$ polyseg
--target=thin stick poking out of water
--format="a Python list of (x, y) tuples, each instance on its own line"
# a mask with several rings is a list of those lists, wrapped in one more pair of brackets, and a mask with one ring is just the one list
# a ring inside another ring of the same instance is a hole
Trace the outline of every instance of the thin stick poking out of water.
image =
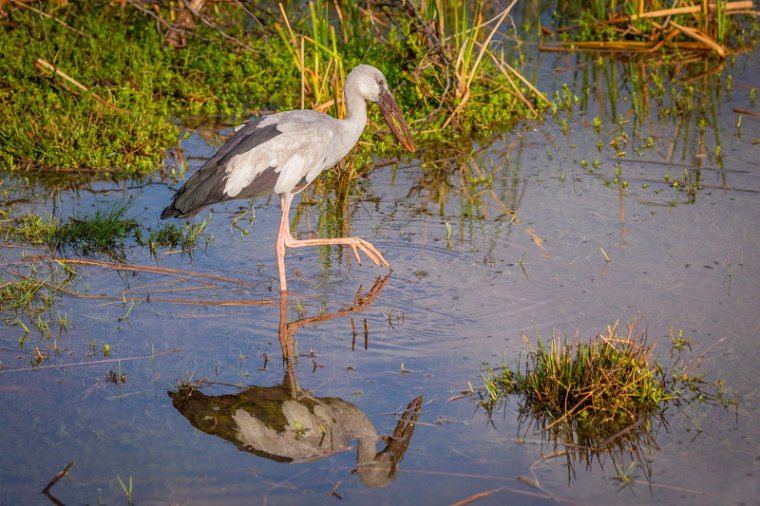
[(73, 462), (68, 463), (65, 467), (54, 476), (43, 490), (42, 493), (49, 497), (53, 502), (60, 503), (55, 498), (50, 495), (50, 489), (61, 479), (66, 476), (75, 463)]

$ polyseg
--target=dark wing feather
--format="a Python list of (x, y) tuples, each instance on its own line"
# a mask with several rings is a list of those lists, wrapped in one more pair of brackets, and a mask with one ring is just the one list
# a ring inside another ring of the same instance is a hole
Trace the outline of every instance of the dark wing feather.
[(232, 197), (224, 194), (225, 181), (228, 176), (225, 169), (227, 164), (231, 158), (249, 151), (281, 134), (275, 122), (261, 127), (258, 121), (247, 124), (241, 128), (191, 177), (187, 181), (175, 195), (171, 204), (164, 209), (161, 215), (161, 219), (173, 217), (190, 217), (198, 213), (206, 206), (234, 198), (253, 197), (269, 193), (274, 186), (277, 178), (273, 167), (266, 170), (261, 174), (263, 185), (255, 192), (250, 191), (245, 195), (239, 195)]

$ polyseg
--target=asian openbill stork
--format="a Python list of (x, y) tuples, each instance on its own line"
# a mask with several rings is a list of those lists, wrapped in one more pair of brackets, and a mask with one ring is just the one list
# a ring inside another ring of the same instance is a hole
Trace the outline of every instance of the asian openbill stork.
[(281, 208), (281, 220), (275, 246), (281, 291), (287, 290), (284, 256), (286, 248), (325, 245), (345, 245), (351, 247), (358, 262), (362, 263), (357, 250), (364, 252), (377, 266), (390, 266), (380, 252), (370, 243), (358, 237), (330, 238), (298, 240), (291, 235), (288, 216), (292, 198), (307, 186), (323, 171), (332, 167), (348, 154), (356, 144), (367, 123), (367, 101), (377, 103), (390, 129), (406, 149), (415, 152), (415, 147), (402, 113), (390, 90), (383, 73), (371, 65), (358, 65), (347, 76), (344, 88), (348, 114), (346, 119), (340, 120), (313, 110), (296, 110), (277, 113), (243, 125), (178, 191), (170, 204), (161, 214), (162, 219), (173, 217), (191, 217), (208, 205), (233, 199), (263, 197), (273, 192), (279, 195)]

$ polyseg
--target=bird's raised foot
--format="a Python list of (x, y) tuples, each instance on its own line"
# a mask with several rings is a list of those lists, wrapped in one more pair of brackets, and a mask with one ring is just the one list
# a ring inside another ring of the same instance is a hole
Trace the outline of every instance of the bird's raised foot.
[(390, 267), (389, 263), (385, 259), (381, 253), (369, 242), (357, 237), (346, 238), (352, 240), (351, 242), (347, 243), (352, 249), (358, 263), (361, 265), (361, 259), (357, 250), (360, 250), (378, 266), (381, 267), (383, 266)]
[(380, 252), (369, 242), (358, 237), (347, 237), (343, 238), (308, 239), (306, 240), (286, 239), (284, 244), (286, 248), (294, 248), (311, 246), (332, 245), (342, 245), (351, 247), (358, 264), (361, 265), (362, 263), (359, 251), (363, 252), (372, 262), (379, 267), (385, 266), (390, 268), (390, 265)]

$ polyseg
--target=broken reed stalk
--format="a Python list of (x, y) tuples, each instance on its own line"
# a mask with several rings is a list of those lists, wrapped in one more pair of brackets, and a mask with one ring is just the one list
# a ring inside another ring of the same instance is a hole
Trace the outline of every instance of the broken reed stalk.
[[(172, 299), (165, 299), (151, 298), (149, 293), (144, 297), (128, 296), (128, 292), (123, 292), (119, 295), (97, 295), (83, 294), (54, 285), (45, 281), (41, 281), (39, 286), (81, 299), (106, 300), (113, 300), (123, 302), (137, 302), (162, 303), (207, 306), (250, 306), (267, 305), (272, 304), (272, 300), (202, 300)], [(32, 281), (37, 281), (33, 278), (25, 275), (16, 271), (6, 271), (11, 274), (20, 278)]]
[(671, 20), (667, 23), (674, 27), (688, 37), (700, 42), (712, 50), (721, 58), (725, 58), (727, 55), (727, 49), (723, 46), (719, 44), (710, 36), (700, 30), (693, 28), (680, 25)]
[[(617, 23), (628, 21), (634, 21), (638, 19), (646, 19), (651, 18), (672, 16), (676, 15), (697, 13), (701, 12), (705, 14), (703, 6), (693, 5), (688, 6), (665, 9), (646, 12), (642, 12), (629, 16), (618, 18), (614, 21)], [(737, 11), (753, 10), (754, 4), (752, 0), (748, 1), (739, 1), (727, 2), (725, 6), (726, 14), (731, 14)], [(708, 10), (714, 12), (717, 8), (717, 3), (712, 3), (708, 5)]]
[(97, 266), (112, 269), (175, 275), (184, 275), (192, 277), (199, 277), (254, 287), (259, 285), (257, 284), (220, 276), (170, 268), (132, 264), (120, 264), (109, 262), (81, 259), (72, 259), (53, 257), (48, 261), (64, 264), (76, 264)]
[[(760, 12), (752, 11), (754, 5), (752, 1), (743, 0), (725, 3), (721, 8), (715, 3), (702, 2), (702, 4), (643, 12), (640, 8), (637, 13), (629, 16), (621, 15), (609, 20), (595, 22), (596, 28), (633, 22), (637, 20), (652, 20), (656, 18), (667, 17), (665, 23), (661, 25), (651, 21), (658, 30), (667, 34), (658, 40), (644, 41), (564, 41), (547, 44), (542, 40), (539, 44), (540, 51), (555, 52), (566, 52), (582, 50), (601, 51), (654, 52), (659, 50), (667, 44), (678, 50), (712, 51), (721, 58), (725, 58), (730, 51), (717, 41), (708, 31), (714, 23), (710, 24), (711, 16), (745, 14), (759, 16)], [(673, 21), (670, 17), (678, 15), (699, 14), (703, 15), (702, 29), (682, 25)], [(553, 34), (578, 29), (578, 25), (559, 29), (554, 31), (544, 28), (544, 33)], [(671, 42), (679, 33), (697, 42)], [(638, 7), (644, 7), (641, 2)]]
[(61, 479), (67, 475), (70, 470), (74, 465), (74, 461), (68, 463), (65, 467), (54, 476), (43, 490), (43, 494), (49, 494), (50, 489)]
[(98, 95), (82, 84), (52, 64), (42, 58), (38, 58), (35, 63), (35, 65), (41, 72), (51, 72), (73, 85), (77, 88), (91, 95), (102, 104), (114, 110), (121, 112), (126, 112)]

